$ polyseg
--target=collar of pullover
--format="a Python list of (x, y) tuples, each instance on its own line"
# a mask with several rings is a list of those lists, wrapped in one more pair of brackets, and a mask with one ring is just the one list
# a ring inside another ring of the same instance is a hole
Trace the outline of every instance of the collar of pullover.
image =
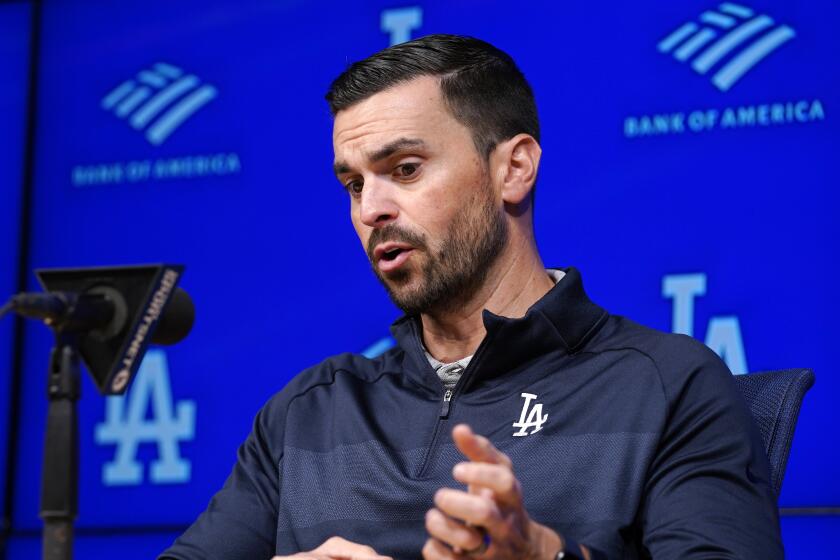
[[(606, 311), (589, 300), (584, 290), (580, 273), (573, 267), (564, 269), (565, 277), (529, 309), (524, 317), (515, 319), (499, 316), (487, 310), (483, 310), (483, 321), (487, 334), (470, 364), (470, 386), (477, 379), (485, 379), (505, 374), (512, 369), (544, 354), (559, 350), (572, 354), (582, 349), (591, 338), (604, 324), (608, 315)], [(404, 316), (391, 326), (392, 333), (405, 354), (405, 372), (416, 377), (423, 385), (437, 387), (440, 383), (426, 356), (422, 341), (420, 319), (416, 316)]]

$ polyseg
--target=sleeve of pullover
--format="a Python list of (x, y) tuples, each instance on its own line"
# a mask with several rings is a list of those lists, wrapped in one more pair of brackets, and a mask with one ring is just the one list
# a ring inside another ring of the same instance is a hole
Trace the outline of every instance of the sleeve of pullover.
[(659, 446), (647, 479), (641, 515), (644, 546), (654, 559), (768, 559), (783, 558), (776, 499), (769, 481), (769, 469), (763, 445), (751, 417), (726, 365), (704, 345), (687, 337), (675, 336), (661, 353), (652, 355), (658, 364), (669, 412)]
[(236, 560), (267, 560), (274, 555), (278, 509), (280, 456), (274, 456), (271, 450), (283, 447), (271, 444), (268, 434), (282, 433), (282, 427), (276, 424), (283, 418), (271, 406), (279, 399), (273, 399), (257, 415), (251, 433), (238, 450), (237, 462), (223, 487), (211, 500), (207, 508), (193, 524), (160, 556), (158, 560), (209, 560), (213, 559)]

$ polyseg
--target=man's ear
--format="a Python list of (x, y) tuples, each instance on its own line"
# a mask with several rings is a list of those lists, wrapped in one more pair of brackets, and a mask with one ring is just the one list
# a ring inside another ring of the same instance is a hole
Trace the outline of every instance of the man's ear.
[(521, 133), (497, 145), (491, 156), (491, 160), (501, 182), (501, 195), (504, 202), (509, 204), (518, 205), (524, 201), (530, 194), (536, 180), (541, 154), (541, 148), (535, 138), (529, 134)]

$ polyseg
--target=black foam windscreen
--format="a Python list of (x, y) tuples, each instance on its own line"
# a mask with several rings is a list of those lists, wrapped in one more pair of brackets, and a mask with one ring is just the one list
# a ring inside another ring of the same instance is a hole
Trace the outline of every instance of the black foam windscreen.
[(122, 394), (139, 367), (149, 343), (172, 344), (181, 340), (187, 335), (194, 321), (194, 306), (188, 294), (176, 286), (185, 267), (178, 265), (150, 265), (62, 269), (42, 269), (35, 272), (45, 291), (84, 294), (98, 294), (113, 304), (114, 313), (109, 324), (79, 334), (79, 353), (102, 394)]
[(159, 320), (155, 331), (152, 335), (151, 340), (152, 344), (169, 345), (179, 342), (188, 335), (194, 323), (195, 313), (195, 308), (192, 300), (188, 293), (181, 288), (177, 287)]

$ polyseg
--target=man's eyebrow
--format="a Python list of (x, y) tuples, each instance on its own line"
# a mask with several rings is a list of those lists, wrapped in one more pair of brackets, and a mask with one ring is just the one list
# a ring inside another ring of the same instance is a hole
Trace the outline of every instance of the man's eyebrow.
[(333, 169), (336, 176), (346, 173), (350, 172), (350, 167), (345, 162), (341, 161), (336, 161), (334, 164)]
[[(369, 162), (374, 163), (387, 158), (399, 151), (409, 148), (425, 148), (426, 144), (423, 140), (415, 138), (408, 138), (404, 137), (393, 141), (380, 148), (375, 151), (368, 154), (368, 158)], [(351, 169), (347, 163), (343, 161), (336, 161), (334, 164), (334, 173), (338, 175), (351, 172)]]
[(372, 164), (387, 158), (399, 151), (409, 148), (421, 148), (425, 147), (424, 141), (420, 139), (403, 137), (387, 144), (381, 148), (369, 154), (368, 159)]

